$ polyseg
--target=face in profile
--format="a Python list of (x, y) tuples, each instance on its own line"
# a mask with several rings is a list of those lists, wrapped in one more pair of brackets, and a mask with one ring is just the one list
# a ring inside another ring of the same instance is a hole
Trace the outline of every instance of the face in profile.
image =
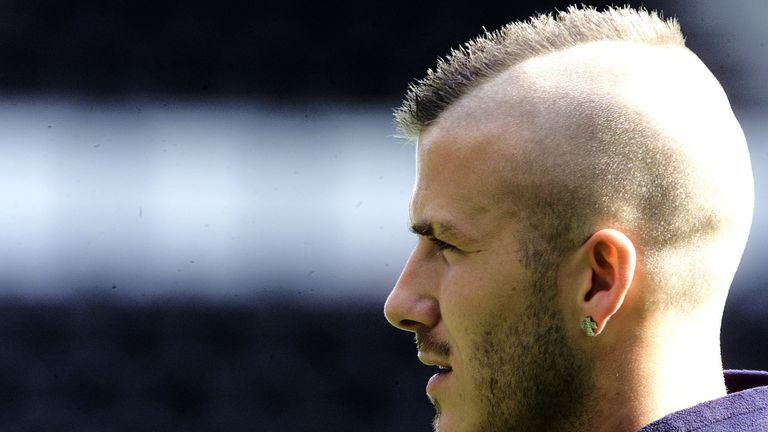
[(492, 127), (469, 129), (451, 126), (451, 122), (439, 122), (421, 135), (418, 146), (418, 173), (411, 205), (412, 228), (418, 235), (418, 242), (385, 306), (386, 317), (395, 327), (416, 333), (419, 361), (437, 367), (427, 386), (427, 395), (436, 408), (435, 431), (461, 431), (553, 430), (553, 414), (573, 410), (587, 389), (583, 366), (568, 343), (556, 304), (555, 263), (542, 262), (534, 268), (524, 268), (520, 255), (527, 252), (529, 239), (519, 223), (494, 203), (500, 189), (498, 156), (492, 147), (481, 144), (501, 139)]

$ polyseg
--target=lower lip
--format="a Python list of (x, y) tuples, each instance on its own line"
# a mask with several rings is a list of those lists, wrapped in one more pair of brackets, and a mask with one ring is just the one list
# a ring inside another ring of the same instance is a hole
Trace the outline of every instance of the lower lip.
[(444, 371), (446, 372), (441, 372), (434, 375), (430, 378), (427, 384), (426, 389), (427, 394), (430, 395), (432, 394), (434, 390), (448, 379), (452, 373), (452, 371)]

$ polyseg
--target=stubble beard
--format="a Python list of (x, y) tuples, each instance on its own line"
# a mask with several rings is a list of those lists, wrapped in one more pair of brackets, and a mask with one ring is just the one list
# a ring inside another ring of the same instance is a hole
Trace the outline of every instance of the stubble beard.
[[(476, 432), (551, 431), (580, 431), (589, 423), (589, 409), (583, 405), (593, 392), (587, 363), (567, 338), (561, 314), (557, 308), (554, 272), (547, 269), (548, 273), (534, 272), (530, 285), (529, 302), (526, 316), (505, 316), (505, 323), (488, 321), (483, 335), (477, 335), (476, 347), (471, 362), (475, 365), (472, 379), (484, 411)], [(440, 412), (436, 405), (435, 431)]]

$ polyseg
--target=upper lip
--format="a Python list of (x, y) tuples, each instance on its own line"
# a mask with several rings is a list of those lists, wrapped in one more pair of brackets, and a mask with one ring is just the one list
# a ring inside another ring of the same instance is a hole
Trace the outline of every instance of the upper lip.
[(419, 351), (417, 356), (419, 360), (424, 364), (430, 366), (436, 366), (442, 369), (453, 370), (449, 362), (443, 359), (434, 356), (429, 353), (426, 353)]

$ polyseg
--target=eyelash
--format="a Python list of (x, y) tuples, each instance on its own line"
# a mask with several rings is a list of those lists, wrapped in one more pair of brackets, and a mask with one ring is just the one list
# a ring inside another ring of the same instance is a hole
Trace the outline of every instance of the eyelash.
[(437, 247), (438, 251), (455, 251), (459, 250), (457, 247), (451, 244), (445, 242), (439, 239), (432, 237), (430, 239), (436, 247)]

